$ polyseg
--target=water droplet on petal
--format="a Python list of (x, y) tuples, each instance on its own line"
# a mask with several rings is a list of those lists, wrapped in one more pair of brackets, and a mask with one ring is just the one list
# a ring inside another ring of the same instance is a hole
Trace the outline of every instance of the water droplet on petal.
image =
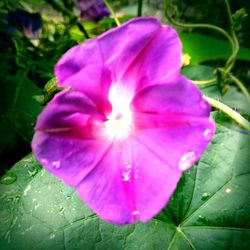
[(43, 158), (42, 157), (41, 162), (42, 165), (46, 165), (48, 163), (47, 159)]
[(206, 192), (202, 194), (202, 196), (201, 200), (203, 201), (207, 200), (210, 196), (210, 194)]
[(125, 164), (126, 169), (128, 169), (128, 170), (132, 168), (132, 165), (128, 163)]
[(132, 212), (132, 216), (135, 218), (133, 219), (139, 219), (139, 214), (141, 213), (137, 210), (135, 210)]
[(123, 172), (122, 176), (122, 180), (126, 182), (130, 180), (130, 171), (126, 171), (124, 172)]
[(1, 177), (0, 182), (1, 184), (8, 185), (14, 183), (16, 181), (17, 177), (14, 173), (9, 172), (7, 173), (3, 176)]
[(210, 140), (213, 134), (211, 129), (209, 128), (207, 128), (204, 132), (203, 134), (205, 139), (208, 140)]
[(187, 170), (188, 168), (192, 166), (192, 165), (195, 161), (196, 160), (196, 156), (195, 152), (191, 151), (192, 152), (189, 152), (185, 154), (180, 158), (179, 163), (179, 169), (183, 171)]
[(59, 169), (61, 165), (60, 161), (53, 161), (52, 164), (52, 166), (58, 169), (58, 167)]
[(204, 109), (208, 107), (208, 105), (207, 100), (206, 102), (203, 98), (200, 103), (201, 108), (205, 108)]
[(137, 179), (139, 178), (139, 171), (140, 170), (136, 169), (134, 174), (134, 178)]

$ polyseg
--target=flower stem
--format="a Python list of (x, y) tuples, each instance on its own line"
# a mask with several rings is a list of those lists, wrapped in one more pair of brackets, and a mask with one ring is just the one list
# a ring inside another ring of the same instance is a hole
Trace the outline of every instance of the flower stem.
[(104, 0), (105, 5), (106, 5), (110, 12), (112, 16), (115, 21), (117, 26), (120, 26), (121, 24), (116, 15), (111, 6), (108, 2), (107, 0)]
[(212, 106), (220, 110), (226, 114), (230, 117), (241, 126), (245, 129), (249, 131), (250, 133), (250, 122), (247, 120), (237, 112), (232, 109), (228, 106), (210, 97), (204, 96), (202, 97), (207, 100), (211, 106)]
[(143, 0), (138, 0), (138, 5), (137, 16), (142, 16), (142, 6)]
[(191, 81), (197, 85), (204, 85), (216, 83), (217, 79), (215, 78), (208, 80), (194, 81), (195, 80)]

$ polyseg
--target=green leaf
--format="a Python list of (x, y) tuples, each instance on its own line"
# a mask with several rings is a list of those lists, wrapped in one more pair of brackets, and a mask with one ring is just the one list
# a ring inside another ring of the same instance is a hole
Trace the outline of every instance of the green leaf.
[[(223, 95), (221, 93), (218, 85), (210, 85), (199, 86), (204, 95), (211, 97), (222, 102), (239, 111), (246, 114), (250, 114), (250, 107), (244, 94), (232, 83), (229, 87), (228, 91)], [(183, 68), (182, 73), (182, 74), (186, 76), (190, 79), (196, 81), (205, 80), (209, 80), (215, 77), (213, 75), (214, 70), (212, 67), (203, 65), (193, 65), (195, 66), (190, 66)]]
[(14, 166), (5, 178), (15, 178), (11, 181), (1, 182), (0, 187), (0, 218), (1, 222), (0, 233), (0, 249), (30, 249), (52, 250), (91, 249), (185, 249), (249, 249), (250, 243), (250, 222), (249, 218), (250, 204), (249, 194), (250, 168), (250, 136), (221, 126), (217, 124), (217, 131), (211, 144), (198, 163), (188, 171), (184, 173), (173, 196), (170, 201), (169, 205), (150, 221), (144, 224), (139, 222), (134, 225), (119, 227), (105, 222), (98, 218), (78, 197), (74, 190), (62, 183), (39, 166), (32, 155), (28, 156)]
[[(6, 129), (7, 131), (11, 129), (17, 132), (21, 136), (28, 142), (31, 140), (33, 133), (33, 129), (37, 116), (42, 110), (42, 106), (36, 102), (33, 96), (41, 94), (42, 90), (37, 87), (30, 81), (25, 72), (18, 72), (18, 73), (3, 80), (6, 80), (1, 83), (2, 89), (2, 96), (3, 96), (1, 101), (2, 105), (4, 119), (6, 123)], [(3, 137), (5, 137), (5, 131), (1, 131), (3, 132)]]
[[(191, 58), (190, 63), (192, 65), (199, 64), (206, 61), (223, 59), (225, 60), (229, 58), (231, 51), (230, 43), (224, 40), (207, 36), (202, 34), (196, 33), (180, 33), (180, 37), (183, 44), (183, 51), (189, 54)], [(241, 46), (236, 59), (250, 61), (250, 48), (242, 47)]]

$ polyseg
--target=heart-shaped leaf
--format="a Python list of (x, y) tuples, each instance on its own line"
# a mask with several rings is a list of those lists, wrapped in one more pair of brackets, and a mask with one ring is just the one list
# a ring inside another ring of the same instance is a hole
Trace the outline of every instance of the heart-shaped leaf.
[(249, 193), (250, 171), (250, 136), (221, 126), (217, 124), (217, 131), (211, 144), (198, 163), (184, 174), (168, 206), (149, 222), (121, 227), (106, 223), (97, 217), (78, 197), (74, 190), (61, 182), (41, 168), (32, 155), (28, 156), (14, 166), (6, 175), (1, 178), (0, 191), (1, 202), (0, 207), (0, 249), (42, 249), (65, 250), (78, 249), (203, 249), (249, 249), (250, 243), (250, 201)]

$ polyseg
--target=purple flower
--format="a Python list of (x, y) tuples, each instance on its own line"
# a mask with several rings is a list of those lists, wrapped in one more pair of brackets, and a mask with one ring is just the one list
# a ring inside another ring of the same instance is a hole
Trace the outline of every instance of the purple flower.
[(134, 223), (136, 219), (144, 222), (156, 215), (166, 204), (173, 192), (184, 170), (189, 169), (207, 147), (214, 133), (215, 127), (213, 122), (209, 119), (210, 107), (198, 89), (191, 81), (180, 75), (181, 61), (181, 44), (177, 34), (171, 27), (161, 24), (156, 18), (135, 18), (122, 25), (107, 32), (96, 39), (91, 39), (83, 44), (73, 47), (60, 59), (55, 68), (55, 72), (60, 87), (70, 86), (71, 90), (62, 91), (47, 105), (37, 121), (35, 134), (32, 143), (33, 151), (37, 158), (46, 169), (68, 184), (76, 188), (80, 196), (101, 218), (117, 224)]
[(8, 23), (8, 32), (11, 33), (16, 29), (20, 30), (21, 31), (28, 37), (29, 37), (33, 38), (38, 37), (40, 30), (42, 26), (42, 22), (41, 17), (39, 13), (31, 13), (21, 10), (17, 10), (11, 12), (7, 14), (6, 18)]
[(78, 0), (76, 1), (76, 5), (80, 10), (80, 12), (81, 18), (87, 21), (98, 21), (105, 17), (107, 17), (110, 15), (109, 10), (108, 10), (102, 0)]

